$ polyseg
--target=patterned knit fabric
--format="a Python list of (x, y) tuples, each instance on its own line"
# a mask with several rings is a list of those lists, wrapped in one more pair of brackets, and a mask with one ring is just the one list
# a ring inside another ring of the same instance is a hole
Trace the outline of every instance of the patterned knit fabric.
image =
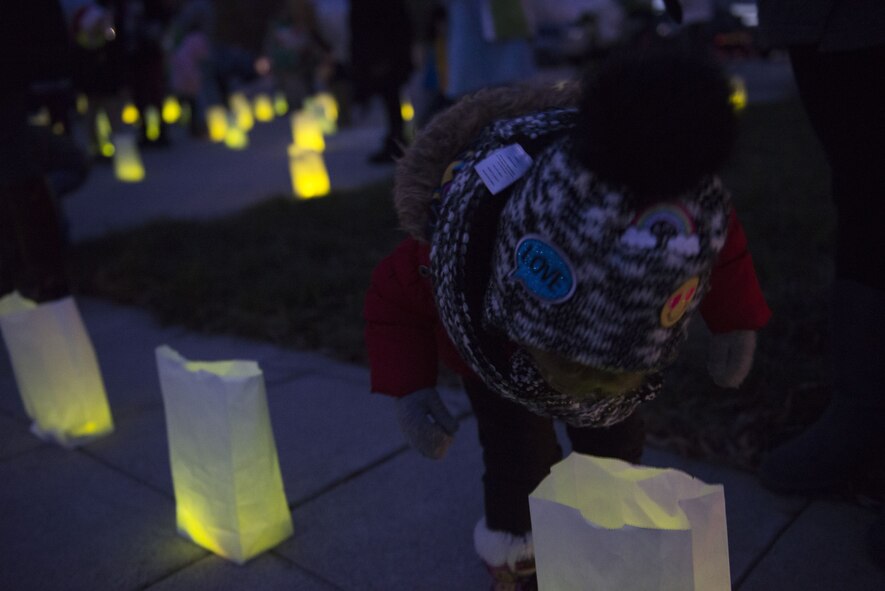
[[(706, 290), (711, 267), (725, 239), (729, 198), (716, 179), (706, 179), (690, 195), (637, 212), (627, 207), (624, 188), (606, 186), (570, 159), (565, 132), (575, 124), (575, 110), (557, 109), (493, 123), (478, 138), (442, 194), (431, 238), (431, 270), (440, 318), (463, 357), (489, 387), (540, 415), (561, 419), (577, 427), (613, 425), (629, 416), (641, 402), (653, 398), (662, 386), (658, 370), (671, 361), (686, 333), (686, 321)], [(649, 378), (637, 389), (617, 397), (593, 394), (577, 399), (558, 392), (545, 383), (528, 353), (521, 348), (511, 355), (501, 354), (504, 340), (535, 347), (600, 369), (649, 372)], [(492, 196), (474, 167), (500, 148), (518, 142), (544, 145), (545, 137), (549, 145), (541, 148), (528, 172), (509, 189)], [(476, 219), (501, 213), (498, 237), (482, 235), (473, 225)], [(483, 267), (491, 259), (491, 277), (475, 272)], [(477, 282), (483, 282), (477, 298)]]
[[(660, 369), (672, 362), (686, 336), (687, 322), (707, 288), (710, 271), (726, 237), (729, 198), (715, 178), (704, 179), (693, 193), (635, 211), (628, 205), (624, 189), (605, 185), (570, 158), (565, 138), (541, 152), (523, 182), (515, 188), (502, 213), (485, 311), (487, 320), (504, 331), (513, 341), (557, 354), (569, 360), (601, 369), (640, 372)], [(674, 298), (680, 298), (666, 319), (662, 318)], [(690, 282), (685, 292), (679, 288)]]

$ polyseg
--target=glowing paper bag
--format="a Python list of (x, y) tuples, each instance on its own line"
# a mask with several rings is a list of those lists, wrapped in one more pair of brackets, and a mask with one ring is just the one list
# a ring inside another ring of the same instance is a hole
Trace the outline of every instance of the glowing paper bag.
[(102, 378), (92, 344), (73, 298), (69, 297), (38, 305), (15, 292), (0, 299), (0, 326), (26, 413), (32, 420), (31, 431), (40, 438), (57, 442), (66, 447), (73, 447), (113, 432), (113, 423)]
[(723, 486), (704, 483), (678, 470), (640, 467), (622, 461), (573, 453), (553, 467), (551, 473), (529, 497), (539, 589), (543, 591), (564, 591), (594, 589), (612, 589), (636, 591), (721, 591), (731, 589)]
[(300, 199), (308, 199), (326, 196), (330, 191), (330, 180), (321, 153), (312, 150), (302, 149), (292, 143), (288, 149), (290, 173), (294, 195)]
[(228, 125), (228, 116), (225, 107), (218, 105), (212, 105), (207, 108), (206, 113), (206, 117), (210, 140), (217, 143), (224, 141), (227, 135)]
[(261, 122), (267, 122), (273, 120), (275, 114), (274, 111), (273, 103), (269, 95), (261, 93), (254, 98), (253, 104), (254, 108), (254, 118)]
[(238, 126), (236, 121), (232, 120), (226, 129), (226, 134), (224, 140), (226, 146), (231, 149), (236, 150), (242, 150), (248, 147), (249, 143), (248, 135), (246, 131)]
[(296, 112), (292, 115), (290, 120), (293, 139), (293, 145), (299, 149), (320, 152), (325, 151), (325, 142), (319, 120), (313, 112), (306, 110)]
[(286, 501), (267, 404), (263, 374), (255, 361), (196, 362), (187, 360), (164, 344), (155, 350), (164, 404), (179, 533), (220, 556), (241, 564), (260, 553), (275, 546), (293, 533), (291, 517)]
[(245, 132), (250, 131), (254, 126), (254, 118), (251, 104), (245, 94), (241, 92), (236, 92), (231, 95), (229, 102), (231, 110), (234, 116), (236, 126)]
[(167, 96), (163, 103), (161, 114), (163, 122), (171, 125), (176, 123), (182, 118), (182, 107), (176, 96)]
[(132, 133), (116, 133), (114, 137), (115, 150), (113, 158), (114, 169), (116, 178), (123, 182), (139, 182), (143, 180), (145, 176), (145, 170), (138, 150), (137, 137)]
[(308, 98), (304, 100), (304, 110), (314, 116), (318, 123), (323, 134), (326, 135), (334, 135), (337, 131), (338, 107), (337, 101), (331, 93), (323, 92)]

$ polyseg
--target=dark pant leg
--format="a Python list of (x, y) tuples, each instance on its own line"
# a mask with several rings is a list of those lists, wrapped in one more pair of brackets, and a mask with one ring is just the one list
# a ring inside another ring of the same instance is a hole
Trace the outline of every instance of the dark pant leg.
[(38, 167), (41, 173), (45, 175), (53, 195), (57, 198), (72, 192), (81, 187), (88, 177), (90, 170), (90, 161), (86, 153), (75, 141), (70, 135), (57, 135), (45, 127), (29, 126), (29, 143), (31, 150), (31, 157)]
[(645, 441), (645, 434), (644, 421), (638, 409), (629, 417), (623, 421), (609, 427), (597, 428), (579, 428), (568, 426), (567, 431), (574, 451), (583, 454), (619, 459), (636, 464), (640, 463)]
[(9, 198), (4, 192), (0, 187), (0, 298), (17, 289), (17, 278), (21, 271), (21, 263), (15, 227), (12, 217), (11, 203)]
[(814, 130), (823, 145), (832, 174), (832, 195), (837, 212), (836, 278), (856, 281), (881, 291), (885, 290), (885, 233), (881, 229), (881, 222), (885, 213), (885, 104), (885, 85), (879, 83), (885, 68), (885, 44), (876, 47), (844, 52), (821, 52), (811, 46), (792, 47), (790, 53), (795, 77), (802, 101)]
[(476, 416), (485, 469), (483, 478), (486, 522), (489, 529), (521, 535), (531, 530), (528, 496), (549, 473), (550, 467), (561, 459), (561, 452), (551, 420), (533, 414), (519, 404), (504, 399), (476, 380), (465, 380), (464, 385)]
[(402, 117), (402, 111), (400, 93), (400, 88), (396, 85), (387, 85), (383, 87), (379, 93), (383, 103), (388, 129), (386, 141), (394, 143), (404, 143), (405, 139), (404, 134), (404, 123)]
[(36, 176), (0, 187), (0, 198), (4, 220), (0, 227), (3, 233), (0, 262), (6, 267), (0, 271), (3, 275), (0, 285), (4, 290), (14, 286), (26, 297), (37, 302), (45, 302), (69, 295), (60, 221), (56, 203), (46, 180), (41, 176)]

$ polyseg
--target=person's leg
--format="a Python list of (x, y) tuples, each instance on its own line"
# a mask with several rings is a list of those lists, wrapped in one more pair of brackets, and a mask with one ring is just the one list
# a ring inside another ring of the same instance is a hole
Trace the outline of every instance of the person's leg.
[(505, 400), (478, 381), (465, 380), (465, 388), (475, 414), (485, 469), (483, 477), (485, 516), (477, 525), (474, 534), (475, 548), (496, 580), (518, 579), (525, 582), (523, 589), (529, 589), (534, 579), (534, 564), (528, 496), (549, 473), (550, 467), (562, 457), (551, 420), (533, 414), (518, 404)]
[[(162, 119), (162, 109), (165, 98), (165, 63), (163, 54), (150, 52), (131, 65), (135, 73), (132, 77), (130, 86), (132, 90), (133, 100), (141, 115), (140, 124), (140, 140), (143, 145), (165, 147), (169, 145), (168, 126)], [(157, 126), (155, 136), (148, 132), (148, 117), (156, 117), (155, 121), (150, 124)]]
[(823, 416), (798, 438), (773, 451), (760, 466), (759, 476), (768, 487), (781, 492), (822, 492), (843, 486), (847, 482), (885, 471), (885, 461), (881, 452), (885, 445), (885, 300), (885, 235), (878, 226), (885, 208), (885, 133), (885, 111), (882, 107), (885, 94), (879, 85), (870, 84), (871, 77), (885, 69), (885, 45), (869, 49), (837, 53), (821, 53), (810, 47), (793, 48), (791, 58), (800, 95), (814, 129), (824, 147), (831, 170), (833, 199), (837, 210), (836, 271), (830, 310), (834, 375), (832, 398)]
[(64, 248), (59, 217), (55, 201), (45, 177), (37, 175), (7, 183), (0, 187), (0, 200), (4, 203), (3, 214), (5, 218), (3, 225), (3, 260), (13, 262), (15, 276), (10, 278), (4, 277), (2, 281), (4, 290), (13, 285), (25, 297), (39, 303), (53, 300), (70, 295), (64, 257)]
[(16, 279), (20, 272), (21, 263), (18, 248), (15, 229), (10, 208), (11, 204), (4, 189), (0, 187), (0, 298), (16, 290)]
[(71, 135), (54, 133), (45, 127), (35, 126), (29, 126), (31, 156), (41, 172), (46, 176), (53, 194), (57, 199), (80, 188), (88, 177), (90, 170), (90, 161), (85, 151), (79, 146)]
[(391, 162), (402, 156), (405, 144), (404, 123), (402, 118), (401, 101), (398, 86), (390, 85), (384, 85), (379, 93), (384, 109), (387, 126), (387, 132), (380, 150), (370, 156), (370, 162), (377, 163)]
[(625, 420), (609, 427), (595, 428), (584, 428), (566, 427), (574, 451), (578, 453), (602, 457), (620, 459), (637, 465), (641, 461), (645, 440), (645, 424), (640, 412), (636, 411)]
[(832, 196), (837, 212), (836, 257), (836, 280), (848, 279), (885, 293), (885, 234), (881, 233), (879, 221), (885, 213), (885, 137), (882, 131), (885, 127), (885, 92), (880, 85), (870, 84), (871, 76), (885, 68), (885, 44), (870, 48), (848, 52), (822, 53), (808, 47), (794, 48), (790, 53), (794, 74), (804, 108), (825, 152), (832, 178)]
[(476, 416), (479, 439), (482, 446), (485, 471), (483, 478), (485, 498), (486, 521), (491, 529), (500, 530), (519, 535), (530, 531), (531, 527), (528, 500), (528, 496), (549, 473), (550, 467), (561, 458), (562, 453), (551, 420), (535, 415), (517, 403), (506, 400), (477, 381), (465, 380), (465, 388)]

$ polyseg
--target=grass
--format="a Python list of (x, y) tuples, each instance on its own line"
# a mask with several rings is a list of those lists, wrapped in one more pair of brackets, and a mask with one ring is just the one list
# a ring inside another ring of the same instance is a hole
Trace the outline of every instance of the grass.
[(391, 184), (386, 182), (348, 193), (336, 193), (322, 199), (298, 202), (287, 196), (275, 197), (232, 216), (212, 221), (157, 221), (135, 229), (79, 244), (73, 249), (72, 266), (77, 291), (149, 309), (163, 322), (211, 333), (228, 333), (260, 339), (288, 347), (321, 351), (347, 361), (363, 362), (361, 307), (372, 268), (401, 239), (391, 201)]
[(832, 376), (828, 362), (828, 286), (832, 280), (835, 212), (829, 197), (829, 175), (823, 154), (798, 102), (752, 106), (742, 113), (740, 138), (736, 156), (723, 174), (744, 225), (760, 282), (774, 315), (768, 326), (759, 333), (754, 369), (738, 391), (719, 389), (705, 376), (704, 335), (697, 329), (678, 362), (668, 373), (666, 392), (646, 410), (652, 442), (685, 455), (717, 460), (750, 469), (756, 466), (765, 450), (793, 436), (818, 416), (828, 400)]
[[(323, 199), (301, 202), (281, 195), (229, 217), (208, 222), (160, 221), (75, 246), (70, 263), (78, 292), (151, 309), (160, 321), (212, 333), (228, 333), (265, 340), (287, 347), (316, 350), (350, 362), (365, 363), (361, 315), (362, 301), (372, 268), (401, 239), (392, 208), (389, 181), (355, 191), (335, 194)], [(766, 447), (790, 435), (814, 418), (827, 399), (830, 378), (826, 363), (826, 288), (832, 276), (833, 212), (828, 196), (828, 177), (822, 153), (797, 103), (754, 105), (741, 114), (742, 131), (737, 155), (724, 175), (748, 234), (759, 277), (775, 317), (760, 334), (755, 369), (738, 392), (717, 389), (704, 370), (704, 334), (693, 335), (678, 363), (669, 371), (666, 392), (646, 408), (651, 442), (689, 456), (700, 456), (744, 467), (753, 467)]]

